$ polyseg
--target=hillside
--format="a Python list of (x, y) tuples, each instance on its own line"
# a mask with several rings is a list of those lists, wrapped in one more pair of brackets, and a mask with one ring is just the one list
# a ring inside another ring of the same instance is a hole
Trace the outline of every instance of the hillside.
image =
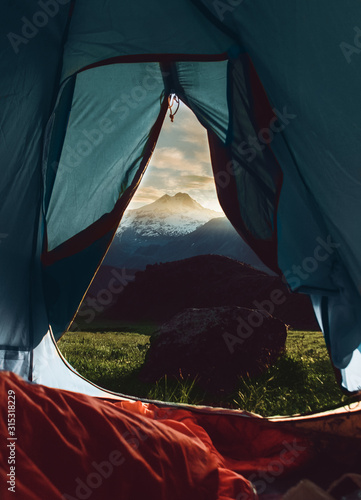
[[(146, 270), (136, 272), (134, 281), (130, 281), (121, 293), (113, 297), (113, 303), (98, 316), (99, 320), (103, 319), (116, 321), (145, 319), (163, 322), (182, 310), (191, 307), (210, 307), (230, 305), (252, 308), (260, 307), (255, 301), (262, 302), (276, 296), (278, 304), (274, 308), (273, 314), (295, 329), (319, 330), (309, 298), (301, 294), (290, 294), (280, 278), (266, 274), (245, 264), (226, 257), (214, 255), (192, 257), (185, 260), (147, 266)], [(104, 267), (101, 272), (101, 286), (104, 290), (104, 283), (109, 282), (114, 269)], [(100, 290), (95, 279), (88, 293), (89, 297), (96, 298)]]

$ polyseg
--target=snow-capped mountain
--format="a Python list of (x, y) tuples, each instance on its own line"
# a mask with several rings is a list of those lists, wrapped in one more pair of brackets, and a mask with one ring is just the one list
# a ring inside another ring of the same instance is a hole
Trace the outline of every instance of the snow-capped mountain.
[(165, 195), (156, 201), (138, 209), (128, 211), (121, 224), (104, 260), (104, 265), (134, 269), (145, 269), (148, 264), (180, 260), (199, 255), (211, 254), (226, 256), (244, 262), (267, 272), (267, 268), (242, 239), (225, 216), (218, 212), (206, 209), (188, 195), (183, 193), (179, 193), (174, 196)]
[(157, 238), (161, 236), (180, 236), (188, 234), (192, 232), (213, 218), (222, 216), (223, 214), (203, 207), (186, 193), (178, 193), (173, 196), (165, 195), (154, 202), (134, 210), (129, 210), (124, 216), (117, 233), (118, 237), (122, 235), (128, 228), (132, 228), (136, 236), (143, 238)]

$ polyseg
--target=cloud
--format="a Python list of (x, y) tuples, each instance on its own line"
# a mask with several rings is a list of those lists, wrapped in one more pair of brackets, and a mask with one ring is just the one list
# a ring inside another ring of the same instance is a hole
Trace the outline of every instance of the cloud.
[(164, 123), (155, 153), (161, 148), (174, 147), (183, 153), (185, 158), (195, 160), (200, 163), (210, 163), (210, 158), (208, 142), (206, 130), (199, 122), (191, 110), (181, 103), (179, 114), (177, 114), (173, 123), (168, 120)]
[(151, 160), (150, 164), (162, 169), (162, 168), (169, 169), (173, 168), (178, 169), (182, 164), (185, 159), (184, 152), (176, 147), (158, 147), (155, 151)]
[(193, 144), (198, 144), (207, 143), (207, 134), (206, 130), (199, 122), (195, 116), (189, 110), (189, 115), (184, 117), (181, 122), (179, 126), (180, 131), (182, 135), (181, 141)]
[(211, 161), (209, 149), (208, 144), (203, 147), (204, 148), (199, 148), (198, 150), (194, 151), (194, 157), (197, 163), (201, 165), (204, 172), (212, 172)]
[(223, 212), (219, 204), (217, 197), (216, 197), (214, 188), (213, 187), (209, 189), (199, 188), (192, 188), (187, 190), (188, 194), (204, 207), (214, 210), (223, 214)]
[(151, 161), (131, 204), (130, 209), (136, 208), (154, 201), (165, 194), (174, 195), (179, 192), (186, 192), (204, 206), (218, 211), (220, 209), (217, 199), (210, 160), (210, 156), (206, 131), (187, 107), (182, 104), (173, 123), (166, 119), (156, 148)]
[(208, 185), (212, 185), (213, 188), (214, 184), (214, 181), (213, 177), (206, 176), (192, 175), (181, 175), (181, 179), (183, 186), (190, 189), (193, 188), (203, 188)]
[(193, 158), (186, 154), (186, 152), (177, 147), (161, 147), (156, 150), (151, 161), (150, 166), (154, 166), (158, 169), (165, 169), (168, 171), (168, 175), (172, 175), (175, 171), (193, 173), (203, 173), (203, 167), (193, 154)]
[(222, 212), (214, 192), (214, 188), (208, 189), (190, 185), (178, 184), (173, 187), (169, 187), (165, 190), (151, 187), (139, 187), (135, 195), (128, 208), (130, 210), (149, 204), (155, 201), (165, 194), (172, 196), (180, 192), (187, 192), (189, 195), (203, 206), (218, 212)]
[(164, 189), (159, 189), (155, 187), (150, 186), (148, 187), (139, 187), (134, 196), (129, 206), (129, 210), (134, 209), (147, 204), (151, 203), (159, 198), (165, 194)]

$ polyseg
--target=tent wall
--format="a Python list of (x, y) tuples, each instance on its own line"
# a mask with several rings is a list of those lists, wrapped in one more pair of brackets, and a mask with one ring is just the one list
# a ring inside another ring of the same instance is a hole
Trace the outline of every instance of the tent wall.
[[(217, 23), (221, 22), (245, 49), (251, 58), (273, 107), (281, 113), (287, 112), (288, 123), (282, 134), (276, 135), (270, 145), (280, 162), (285, 175), (290, 173), (300, 189), (305, 188), (313, 202), (312, 210), (319, 226), (318, 236), (325, 236), (321, 231), (326, 231), (339, 246), (336, 251), (341, 257), (353, 282), (358, 289), (361, 281), (361, 263), (359, 258), (361, 247), (361, 237), (358, 220), (354, 215), (360, 213), (359, 145), (361, 138), (361, 129), (359, 125), (360, 106), (356, 98), (361, 69), (357, 61), (357, 46), (361, 40), (361, 32), (353, 26), (360, 13), (360, 4), (350, 0), (341, 5), (335, 1), (305, 2), (296, 0), (292, 2), (273, 0), (264, 5), (261, 1), (249, 1), (236, 2), (235, 6), (218, 10), (216, 2), (195, 0), (196, 5), (202, 4)], [(307, 255), (301, 241), (299, 227), (284, 215), (283, 202), (278, 214), (281, 224), (287, 223), (279, 247), (287, 249), (286, 238), (297, 242), (297, 248), (279, 253), (282, 270), (288, 269), (292, 263)], [(290, 156), (287, 163), (283, 161), (282, 154), (279, 150), (281, 141), (286, 143)], [(280, 197), (291, 199), (286, 188)]]
[[(94, 0), (76, 0), (68, 32), (66, 32), (70, 2), (63, 0), (48, 4), (31, 2), (7, 3), (3, 24), (1, 93), (3, 109), (1, 115), (2, 204), (0, 208), (0, 269), (2, 277), (0, 304), (0, 367), (11, 367), (26, 375), (31, 363), (31, 350), (47, 334), (49, 322), (57, 339), (69, 324), (110, 243), (122, 215), (138, 185), (154, 147), (167, 107), (167, 93), (176, 91), (208, 130), (215, 176), (229, 172), (228, 187), (217, 186), (219, 198), (230, 220), (266, 263), (282, 272), (291, 289), (311, 294), (334, 364), (342, 371), (344, 387), (361, 388), (361, 374), (355, 366), (361, 343), (361, 236), (358, 218), (361, 206), (359, 167), (361, 132), (358, 94), (361, 66), (355, 61), (361, 46), (361, 31), (353, 25), (361, 10), (359, 2), (347, 0), (341, 5), (338, 0), (312, 2), (284, 0), (215, 2), (208, 0), (147, 2), (138, 0), (130, 5), (114, 0), (100, 3)], [(352, 385), (347, 374), (352, 360)]]
[[(59, 100), (50, 122), (46, 168), (46, 203), (45, 207), (47, 247), (43, 257), (46, 292), (50, 320), (56, 339), (60, 336), (69, 324), (110, 243), (124, 211), (131, 199), (148, 163), (160, 130), (167, 106), (162, 74), (159, 63), (138, 63), (134, 64), (119, 64), (96, 67), (77, 75), (71, 100)], [(65, 112), (61, 106), (68, 106), (68, 119), (66, 123), (66, 134), (59, 133)], [(54, 163), (53, 148), (59, 153)], [(57, 136), (63, 142), (59, 147)]]
[(234, 42), (233, 39), (225, 34), (216, 27), (212, 21), (207, 19), (191, 1), (185, 0), (159, 0), (152, 2), (145, 0), (138, 0), (126, 4), (113, 0), (101, 4), (96, 0), (76, 0), (68, 38), (66, 43), (62, 76), (63, 80), (90, 65), (102, 63), (125, 57), (131, 61), (149, 59), (154, 60), (153, 54), (166, 55), (187, 55), (191, 54), (204, 56), (225, 53)]
[[(341, 4), (335, 1), (306, 2), (299, 0), (293, 2), (273, 0), (265, 4), (261, 1), (215, 2), (208, 0), (193, 0), (200, 10), (237, 41), (250, 56), (274, 111), (283, 117), (285, 127), (281, 133), (274, 133), (269, 144), (283, 172), (283, 185), (280, 196), (277, 215), (278, 243), (278, 264), (292, 289), (306, 292), (315, 297), (313, 301), (317, 312), (319, 302), (324, 298), (323, 329), (335, 365), (344, 371), (353, 353), (357, 358), (361, 339), (361, 305), (360, 294), (361, 272), (361, 233), (359, 229), (359, 215), (361, 210), (359, 151), (361, 141), (360, 106), (357, 97), (361, 68), (357, 60), (361, 44), (361, 30), (354, 24), (361, 11), (360, 3), (350, 0)], [(360, 373), (355, 387), (361, 387)], [(349, 386), (344, 379), (344, 387)]]
[(0, 23), (1, 28), (0, 89), (1, 100), (0, 131), (1, 184), (0, 189), (0, 272), (1, 276), (0, 299), (0, 368), (13, 369), (23, 375), (30, 376), (31, 348), (39, 342), (49, 328), (42, 295), (40, 261), (41, 241), (40, 211), (42, 195), (41, 168), (44, 129), (50, 114), (57, 87), (63, 49), (63, 40), (68, 18), (69, 5), (60, 5), (49, 16), (35, 1), (26, 2), (4, 2)]

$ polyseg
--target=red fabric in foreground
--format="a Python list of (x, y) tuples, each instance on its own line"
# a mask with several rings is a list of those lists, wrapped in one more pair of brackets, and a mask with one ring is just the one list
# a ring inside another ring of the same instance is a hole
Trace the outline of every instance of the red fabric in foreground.
[[(244, 500), (256, 498), (243, 474), (253, 474), (255, 479), (262, 477), (262, 470), (275, 475), (298, 466), (309, 458), (309, 443), (263, 419), (193, 412), (177, 409), (167, 409), (135, 402), (110, 402), (70, 392), (27, 383), (12, 373), (0, 372), (0, 419), (0, 499), (43, 500), (73, 499), (112, 500), (118, 499), (191, 500)], [(15, 440), (8, 439), (8, 391), (15, 391), (16, 423)], [(15, 450), (16, 495), (8, 491), (10, 467), (9, 461), (13, 456)]]

